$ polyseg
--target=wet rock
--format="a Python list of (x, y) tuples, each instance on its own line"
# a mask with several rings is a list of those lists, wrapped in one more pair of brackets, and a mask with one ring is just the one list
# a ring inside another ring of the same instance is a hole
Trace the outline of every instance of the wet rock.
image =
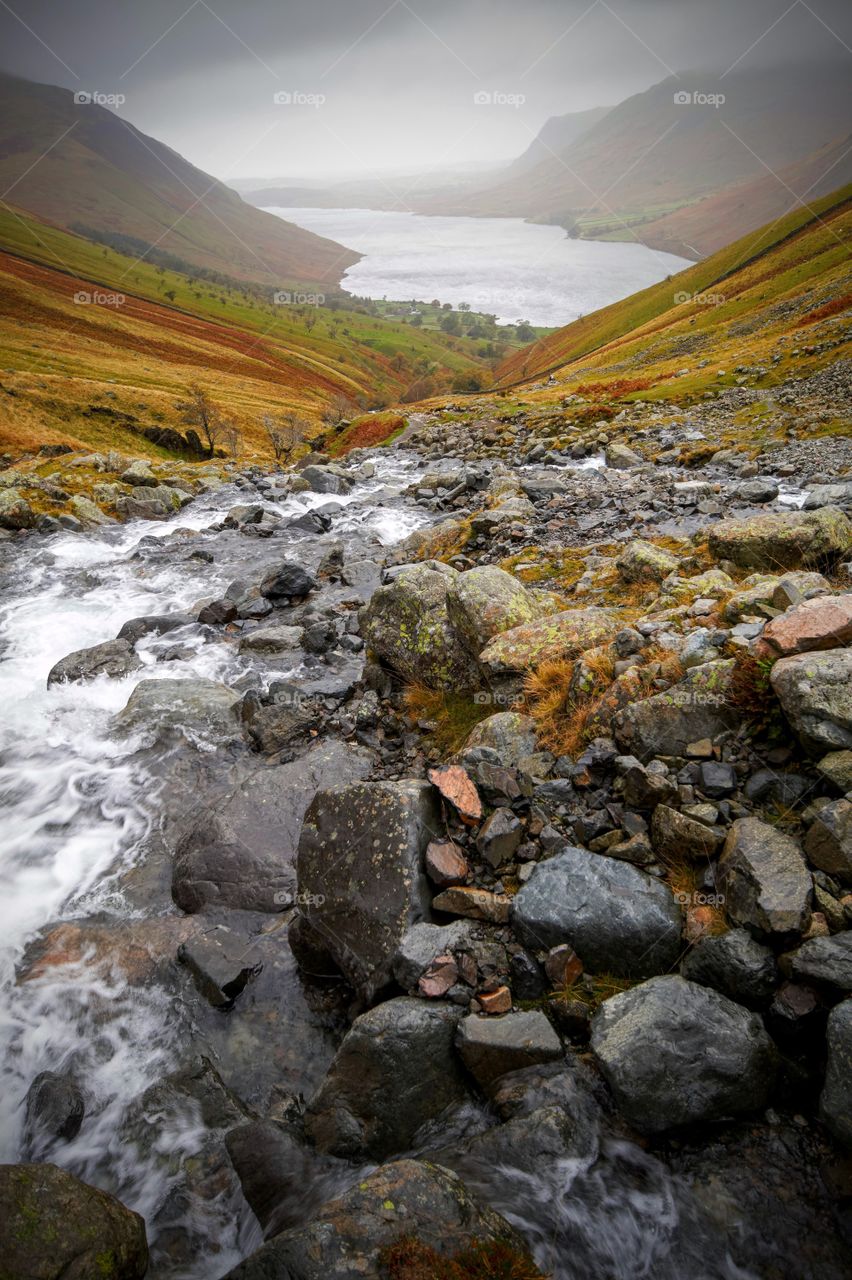
[(448, 594), (459, 575), (450, 567), (434, 561), (403, 567), (389, 584), (378, 589), (360, 615), (361, 632), (368, 649), (386, 665), (407, 680), (415, 681), (434, 689), (465, 690), (476, 688), (481, 678), (474, 657), (451, 623), (448, 608)]
[(85, 1113), (85, 1102), (82, 1090), (70, 1076), (44, 1070), (35, 1077), (27, 1093), (25, 1130), (28, 1149), (37, 1153), (39, 1149), (49, 1145), (55, 1139), (69, 1141), (79, 1133)]
[(371, 766), (371, 754), (361, 749), (332, 741), (317, 746), (296, 761), (258, 770), (219, 800), (211, 803), (206, 796), (185, 798), (172, 875), (172, 895), (179, 908), (192, 914), (217, 907), (268, 912), (282, 911), (295, 904), (295, 862), (303, 815), (318, 791), (330, 785), (365, 777)]
[(308, 595), (318, 584), (314, 575), (298, 563), (285, 560), (280, 563), (265, 576), (260, 585), (261, 594), (272, 600), (286, 599)]
[(852, 803), (843, 798), (821, 808), (808, 831), (804, 843), (804, 849), (811, 864), (820, 870), (838, 878), (845, 885), (852, 885)]
[(426, 922), (417, 923), (405, 933), (392, 959), (391, 965), (393, 976), (403, 990), (410, 991), (416, 987), (421, 977), (439, 957), (465, 945), (470, 939), (472, 926), (465, 921), (456, 921), (449, 925), (441, 926)]
[(121, 678), (139, 669), (142, 665), (131, 644), (126, 640), (116, 639), (70, 653), (53, 666), (47, 677), (47, 687), (60, 683), (86, 682), (102, 676)]
[(240, 652), (267, 654), (273, 654), (298, 649), (301, 640), (302, 630), (299, 626), (280, 625), (265, 627), (247, 633), (242, 636), (239, 643)]
[(795, 979), (829, 987), (838, 992), (846, 994), (852, 992), (852, 931), (848, 930), (829, 937), (815, 937), (807, 940), (792, 954), (790, 962), (792, 975)]
[(0, 528), (12, 531), (17, 531), (34, 527), (36, 523), (36, 516), (29, 504), (17, 490), (12, 488), (0, 489)]
[(199, 611), (197, 619), (199, 623), (216, 626), (228, 624), (237, 618), (238, 614), (236, 605), (231, 600), (215, 600), (206, 605)]
[(769, 513), (748, 518), (724, 520), (711, 527), (709, 535), (710, 552), (719, 560), (729, 560), (740, 567), (773, 569), (817, 566), (837, 562), (852, 546), (852, 524), (839, 508), (828, 506), (813, 512), (797, 512)]
[(157, 635), (166, 634), (173, 630), (192, 623), (193, 619), (189, 615), (176, 614), (172, 615), (146, 615), (129, 620), (123, 624), (118, 633), (117, 639), (122, 640), (133, 646), (141, 639), (149, 635)]
[(314, 492), (325, 494), (342, 495), (348, 493), (352, 487), (352, 481), (343, 469), (332, 464), (326, 465), (309, 465), (301, 470), (301, 475), (303, 479)]
[(642, 540), (638, 539), (629, 543), (616, 561), (616, 566), (624, 582), (662, 582), (669, 574), (677, 571), (679, 564), (678, 558), (664, 549)]
[(846, 1146), (852, 1146), (852, 1000), (847, 999), (833, 1009), (828, 1018), (826, 1038), (828, 1053), (824, 1088), (820, 1100), (820, 1110), (825, 1123), (837, 1139)]
[(785, 613), (769, 622), (762, 632), (759, 640), (761, 651), (767, 650), (776, 656), (785, 656), (818, 650), (835, 649), (852, 643), (852, 594), (821, 596), (805, 601), (788, 609)]
[(428, 783), (410, 782), (357, 783), (319, 792), (306, 813), (298, 854), (298, 890), (304, 905), (300, 908), (307, 928), (321, 939), (338, 966), (359, 994), (369, 1000), (391, 980), (391, 961), (410, 926), (430, 916), (431, 895), (422, 864), (427, 844), (440, 833), (435, 791)]
[(386, 1270), (378, 1259), (384, 1247), (396, 1243), (403, 1236), (413, 1236), (421, 1244), (448, 1258), (476, 1243), (480, 1247), (503, 1240), (524, 1257), (526, 1250), (520, 1238), (501, 1216), (475, 1199), (453, 1172), (434, 1164), (413, 1160), (404, 1160), (381, 1166), (336, 1199), (325, 1204), (316, 1216), (305, 1224), (280, 1234), (227, 1274), (224, 1280), (348, 1280), (357, 1275), (360, 1280), (385, 1280)]
[(513, 857), (523, 837), (523, 823), (510, 811), (504, 808), (499, 808), (493, 812), (482, 826), (476, 838), (476, 846), (483, 859), (493, 867), (498, 867)]
[(0, 1165), (0, 1219), (3, 1223), (3, 1248), (2, 1273), (17, 1280), (108, 1280), (142, 1280), (148, 1267), (148, 1255), (144, 1220), (110, 1195), (79, 1180), (70, 1173), (51, 1164)]
[(778, 497), (779, 489), (778, 483), (774, 479), (768, 478), (757, 478), (742, 482), (734, 491), (733, 496), (737, 501), (748, 504), (762, 504), (772, 501)]
[(774, 1082), (776, 1066), (773, 1047), (759, 1016), (709, 989), (676, 976), (658, 976), (604, 1002), (592, 1020), (592, 1050), (625, 1118), (642, 1133), (653, 1134), (690, 1124), (717, 1120), (764, 1107)]
[(178, 947), (178, 959), (188, 968), (201, 995), (215, 1007), (229, 1009), (249, 981), (259, 973), (262, 967), (260, 954), (245, 938), (226, 926), (220, 925), (194, 936)]
[(619, 442), (613, 442), (606, 447), (605, 454), (606, 465), (611, 468), (618, 469), (630, 469), (641, 465), (643, 461), (642, 457), (636, 453), (623, 443)]
[(838, 649), (781, 658), (772, 667), (770, 677), (772, 686), (785, 714), (806, 748), (821, 752), (827, 750), (852, 748), (852, 649)]
[(542, 620), (513, 628), (495, 637), (480, 653), (480, 662), (487, 673), (495, 677), (524, 673), (549, 660), (576, 657), (583, 651), (603, 643), (612, 637), (619, 628), (618, 614), (606, 608), (590, 607), (583, 609), (574, 609), (555, 614)]
[(239, 727), (235, 712), (240, 696), (216, 681), (200, 678), (175, 680), (143, 680), (137, 685), (124, 708), (116, 717), (117, 726), (124, 732), (140, 729), (152, 731), (158, 736), (170, 730), (188, 729), (194, 733), (209, 733), (218, 738), (235, 738), (239, 736)]
[(508, 1013), (498, 1019), (475, 1014), (464, 1017), (459, 1025), (456, 1040), (458, 1051), (465, 1066), (483, 1090), (487, 1092), (496, 1080), (510, 1072), (561, 1058), (563, 1050), (559, 1037), (544, 1014), (537, 1011)]
[(754, 817), (735, 820), (728, 834), (719, 863), (719, 877), (724, 889), (726, 914), (735, 924), (742, 925), (759, 936), (800, 934), (806, 930), (810, 921), (812, 881), (799, 845), (792, 837)]
[(400, 997), (385, 1002), (357, 1018), (343, 1040), (320, 1088), (308, 1104), (304, 1127), (319, 1149), (344, 1157), (383, 1159), (410, 1146), (420, 1127), (463, 1098), (466, 1090), (453, 1043), (460, 1012), (449, 1005), (429, 1003), (418, 998)]
[(694, 861), (707, 861), (715, 856), (725, 839), (725, 831), (721, 828), (707, 825), (666, 805), (658, 805), (654, 811), (651, 823), (651, 842), (654, 850), (663, 861), (669, 860), (676, 861), (683, 856)]
[(704, 937), (688, 952), (681, 966), (681, 975), (690, 981), (713, 988), (734, 1001), (756, 1010), (767, 1007), (778, 980), (778, 972), (773, 953), (769, 948), (756, 941), (746, 929), (738, 928), (717, 936)]
[(432, 904), (435, 911), (470, 919), (505, 925), (509, 920), (510, 902), (508, 895), (468, 886), (456, 886), (445, 889), (434, 898)]
[(289, 748), (307, 733), (313, 722), (311, 710), (299, 687), (282, 682), (274, 685), (265, 696), (252, 688), (243, 697), (239, 710), (240, 719), (246, 735), (256, 750), (270, 756), (275, 756)]
[(569, 846), (561, 853), (537, 866), (512, 903), (512, 927), (523, 944), (535, 951), (569, 943), (589, 971), (637, 978), (668, 970), (676, 961), (680, 948), (681, 914), (668, 886), (628, 864)]
[(733, 668), (732, 660), (709, 661), (690, 671), (685, 678), (667, 690), (632, 703), (616, 712), (613, 723), (617, 740), (641, 758), (664, 755), (683, 755), (688, 744), (707, 738), (714, 741), (738, 722), (740, 715), (727, 704), (728, 685)]
[(469, 570), (453, 579), (447, 595), (447, 606), (450, 623), (465, 641), (473, 654), (479, 654), (493, 637), (512, 628), (535, 621), (547, 610), (537, 598), (528, 592), (520, 581), (495, 565), (482, 565)]

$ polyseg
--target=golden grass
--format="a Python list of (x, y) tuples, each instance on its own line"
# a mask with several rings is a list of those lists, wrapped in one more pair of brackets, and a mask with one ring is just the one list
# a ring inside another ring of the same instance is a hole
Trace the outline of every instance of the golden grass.
[(413, 723), (424, 722), (435, 726), (430, 732), (432, 742), (442, 753), (453, 754), (462, 748), (473, 728), (481, 721), (493, 713), (494, 707), (487, 703), (475, 701), (472, 695), (458, 694), (430, 689), (418, 684), (411, 684), (404, 691), (404, 703), (406, 712)]

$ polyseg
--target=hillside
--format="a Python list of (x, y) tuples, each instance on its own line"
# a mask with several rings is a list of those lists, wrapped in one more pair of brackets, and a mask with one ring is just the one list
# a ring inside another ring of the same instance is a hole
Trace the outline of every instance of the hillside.
[[(422, 211), (479, 215), (521, 216), (566, 226), (572, 233), (593, 238), (639, 238), (654, 247), (680, 251), (688, 239), (692, 256), (698, 257), (717, 248), (719, 235), (729, 240), (788, 210), (794, 198), (781, 182), (766, 183), (759, 203), (730, 194), (743, 183), (765, 180), (769, 169), (778, 174), (804, 162), (819, 173), (820, 152), (850, 132), (850, 113), (845, 71), (804, 66), (791, 71), (735, 72), (723, 79), (685, 73), (678, 79), (670, 78), (622, 102), (557, 155), (549, 154), (530, 170), (506, 171), (502, 179), (445, 205), (435, 201)], [(720, 228), (712, 211), (685, 224), (683, 233), (660, 220), (725, 191), (730, 224)], [(695, 95), (725, 94), (721, 106), (695, 102)], [(692, 101), (681, 104), (674, 99), (678, 92), (690, 93)], [(844, 173), (828, 177), (834, 189)]]
[[(565, 384), (582, 383), (593, 370), (595, 381), (611, 378), (625, 384), (640, 381), (631, 391), (636, 394), (653, 385), (655, 397), (680, 396), (732, 383), (738, 366), (762, 364), (774, 353), (781, 338), (797, 347), (814, 340), (804, 326), (825, 318), (840, 326), (850, 303), (850, 236), (852, 232), (852, 186), (814, 203), (813, 211), (799, 210), (744, 238), (673, 277), (558, 330), (510, 357), (498, 370), (498, 386), (507, 387), (554, 374), (557, 393), (564, 394)], [(771, 381), (777, 371), (765, 367), (762, 376)]]
[(554, 153), (559, 154), (586, 133), (609, 113), (612, 107), (601, 107), (552, 117), (547, 120), (529, 147), (509, 165), (503, 177), (527, 173), (540, 163), (549, 159)]
[(159, 453), (140, 433), (153, 426), (182, 429), (178, 406), (191, 382), (199, 383), (242, 430), (247, 451), (260, 456), (270, 451), (261, 425), (264, 413), (295, 412), (316, 432), (327, 406), (342, 402), (350, 416), (360, 407), (381, 407), (402, 398), (407, 387), (429, 371), (436, 383), (450, 386), (455, 378), (489, 375), (474, 341), (387, 320), (341, 295), (330, 299), (328, 306), (274, 305), (258, 288), (214, 285), (135, 260), (28, 217), (23, 211), (1, 210), (0, 219), (0, 449), (16, 452), (55, 443), (119, 448), (129, 452)]
[(145, 254), (159, 263), (267, 285), (271, 290), (293, 282), (335, 285), (359, 254), (254, 208), (225, 185), (190, 164), (170, 148), (145, 135), (101, 105), (76, 103), (69, 89), (33, 83), (0, 72), (0, 183), (9, 201), (43, 219), (125, 250), (137, 258)]

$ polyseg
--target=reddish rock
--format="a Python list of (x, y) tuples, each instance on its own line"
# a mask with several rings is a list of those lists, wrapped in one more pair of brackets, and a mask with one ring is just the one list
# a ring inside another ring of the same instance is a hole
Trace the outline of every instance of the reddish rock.
[(418, 989), (421, 995), (428, 998), (438, 998), (444, 995), (458, 980), (459, 975), (456, 963), (451, 955), (443, 955), (436, 958), (421, 977), (418, 983)]
[(504, 985), (493, 991), (478, 993), (477, 999), (483, 1013), (491, 1015), (496, 1015), (510, 1012), (512, 1007), (512, 997), (509, 988)]
[(774, 619), (765, 627), (756, 646), (762, 654), (775, 657), (791, 655), (816, 650), (832, 649), (846, 646), (852, 643), (852, 592), (842, 595), (817, 597), (800, 603)]
[(566, 944), (562, 944), (551, 949), (545, 960), (545, 972), (553, 987), (561, 989), (572, 986), (583, 973), (583, 964), (571, 947)]
[(429, 778), (443, 797), (453, 805), (463, 821), (471, 825), (477, 824), (482, 819), (482, 804), (476, 787), (464, 769), (459, 765), (449, 765), (429, 770)]
[(457, 886), (445, 890), (434, 898), (432, 905), (435, 910), (458, 916), (500, 924), (508, 923), (509, 917), (510, 899), (508, 895), (494, 893), (481, 889)]
[(433, 841), (428, 845), (425, 855), (425, 868), (430, 880), (439, 888), (444, 888), (465, 883), (471, 874), (469, 864), (458, 848), (450, 841)]

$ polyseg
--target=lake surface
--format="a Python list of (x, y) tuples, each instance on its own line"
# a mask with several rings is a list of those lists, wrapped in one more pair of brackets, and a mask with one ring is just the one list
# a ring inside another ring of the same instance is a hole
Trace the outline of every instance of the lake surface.
[(540, 326), (561, 326), (692, 265), (689, 260), (634, 244), (569, 239), (562, 228), (532, 224), (519, 219), (442, 217), (374, 210), (271, 207), (269, 211), (304, 228), (330, 238), (366, 255), (343, 276), (342, 287), (350, 293), (375, 299), (430, 301), (434, 298), (454, 305), (467, 301), (473, 310), (496, 314), (499, 323), (515, 323), (522, 318)]

